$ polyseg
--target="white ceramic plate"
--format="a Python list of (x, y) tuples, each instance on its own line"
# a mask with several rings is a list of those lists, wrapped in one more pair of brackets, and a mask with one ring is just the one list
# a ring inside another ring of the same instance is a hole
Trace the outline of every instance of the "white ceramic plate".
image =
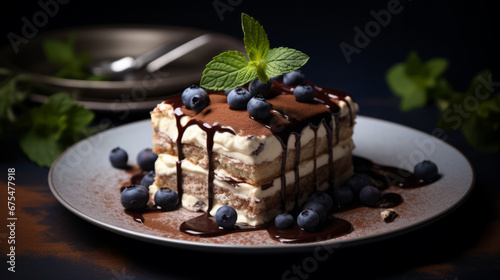
[(292, 244), (284, 244), (270, 238), (266, 230), (234, 233), (218, 237), (202, 238), (185, 234), (178, 230), (180, 223), (198, 214), (183, 210), (145, 215), (145, 224), (138, 223), (125, 213), (120, 203), (120, 186), (128, 184), (131, 175), (139, 169), (125, 171), (113, 168), (108, 161), (108, 155), (111, 149), (117, 146), (124, 148), (129, 153), (129, 164), (136, 166), (135, 158), (139, 151), (147, 147), (151, 147), (152, 131), (149, 120), (141, 121), (105, 131), (81, 141), (71, 147), (60, 156), (53, 165), (49, 173), (49, 182), (51, 190), (55, 196), (65, 207), (78, 216), (94, 224), (110, 231), (130, 237), (150, 242), (193, 249), (241, 252), (283, 251), (309, 249), (319, 245), (344, 246), (369, 242), (392, 237), (428, 224), (450, 212), (463, 202), (472, 189), (474, 178), (473, 171), (467, 159), (457, 150), (439, 139), (419, 131), (397, 124), (368, 117), (358, 116), (354, 134), (355, 154), (372, 160), (377, 163), (410, 169), (407, 165), (413, 166), (418, 161), (429, 159), (436, 163), (442, 176), (437, 182), (424, 187), (413, 189), (390, 189), (404, 196), (405, 202), (395, 208), (399, 215), (392, 223), (385, 223), (380, 217), (380, 209), (361, 207), (335, 215), (352, 223), (355, 229), (349, 234), (330, 240), (312, 243)]

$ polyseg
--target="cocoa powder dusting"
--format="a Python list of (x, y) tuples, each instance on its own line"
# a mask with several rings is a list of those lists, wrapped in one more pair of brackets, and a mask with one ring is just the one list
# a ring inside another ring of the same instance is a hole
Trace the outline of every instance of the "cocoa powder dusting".
[[(130, 260), (126, 259), (114, 246), (107, 246), (100, 243), (99, 236), (104, 231), (77, 218), (63, 207), (50, 192), (47, 186), (27, 186), (17, 185), (16, 190), (16, 254), (20, 259), (24, 256), (30, 256), (42, 258), (55, 257), (74, 262), (89, 262), (106, 270), (119, 270), (125, 266), (131, 265)], [(6, 253), (7, 242), (0, 242), (1, 251)], [(6, 182), (0, 182), (1, 189), (7, 190)], [(6, 216), (7, 207), (2, 207), (2, 216)], [(84, 250), (78, 246), (79, 242), (85, 244)], [(85, 230), (90, 228), (90, 232), (80, 232), (81, 229)]]
[[(230, 109), (225, 94), (213, 93), (210, 96), (210, 105), (208, 106), (198, 114), (191, 110), (186, 109), (184, 105), (180, 108), (185, 115), (192, 117), (196, 116), (196, 119), (204, 123), (213, 125), (218, 123), (225, 127), (230, 127), (240, 136), (247, 136), (251, 135), (258, 136), (269, 136), (274, 133), (262, 123), (251, 118), (247, 110), (236, 110)], [(305, 103), (297, 102), (293, 94), (280, 94), (267, 100), (272, 106), (270, 119), (265, 122), (274, 126), (281, 126), (285, 127), (290, 125), (290, 121), (282, 117), (285, 115), (297, 121), (301, 121), (319, 115), (329, 113), (329, 109), (325, 106), (317, 102)]]

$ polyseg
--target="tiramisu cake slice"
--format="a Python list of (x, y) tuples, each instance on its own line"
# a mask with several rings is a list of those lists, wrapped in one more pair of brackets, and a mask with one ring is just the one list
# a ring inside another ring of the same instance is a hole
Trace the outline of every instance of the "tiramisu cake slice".
[[(156, 175), (154, 184), (148, 189), (153, 196), (159, 188), (167, 187), (177, 191), (182, 207), (194, 211), (202, 211), (215, 215), (218, 208), (226, 204), (237, 211), (237, 223), (259, 225), (273, 220), (276, 215), (302, 205), (311, 193), (318, 191), (328, 191), (348, 179), (353, 173), (351, 154), (354, 145), (351, 137), (358, 105), (344, 92), (320, 87), (309, 82), (299, 81), (298, 85), (287, 85), (281, 77), (270, 81), (270, 90), (266, 94), (266, 98), (257, 97), (270, 105), (270, 111), (264, 116), (253, 117), (247, 110), (234, 109), (230, 99), (239, 96), (231, 91), (227, 97), (224, 91), (206, 91), (198, 87), (192, 87), (187, 90), (205, 92), (201, 107), (196, 104), (184, 104), (181, 95), (166, 100), (157, 106), (151, 113), (152, 126), (154, 130), (153, 150), (158, 156), (155, 167)], [(312, 92), (311, 98), (303, 100), (298, 94), (298, 86)], [(252, 95), (245, 87), (232, 90)]]
[[(425, 186), (441, 178), (436, 165), (427, 160), (415, 166), (415, 174), (395, 167), (381, 165), (352, 154), (354, 147), (352, 138), (358, 106), (347, 93), (339, 90), (321, 87), (305, 80), (301, 68), (310, 58), (299, 51), (286, 47), (270, 48), (266, 32), (257, 21), (246, 14), (242, 14), (242, 25), (246, 54), (230, 50), (215, 56), (206, 66), (198, 87), (194, 85), (157, 105), (151, 113), (151, 121), (153, 129), (153, 152), (147, 148), (138, 155), (138, 163), (142, 171), (132, 177), (130, 186), (122, 187), (120, 199), (126, 213), (139, 212), (138, 221), (143, 222), (142, 212), (174, 211), (180, 207), (197, 212), (205, 212), (185, 220), (177, 226), (180, 232), (201, 237), (212, 237), (244, 231), (266, 229), (272, 239), (285, 243), (309, 242), (329, 239), (348, 234), (354, 229), (351, 223), (332, 214), (358, 207), (389, 208), (381, 213), (384, 222), (392, 222), (399, 214), (393, 209), (405, 201), (399, 193), (386, 191), (392, 185), (403, 189)], [(128, 157), (124, 150), (115, 147), (109, 155), (113, 167), (126, 168)]]

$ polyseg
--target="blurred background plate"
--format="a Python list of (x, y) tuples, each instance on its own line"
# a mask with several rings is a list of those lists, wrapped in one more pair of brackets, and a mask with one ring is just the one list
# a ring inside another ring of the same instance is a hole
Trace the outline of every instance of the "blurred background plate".
[(76, 41), (75, 52), (88, 51), (91, 55), (91, 63), (95, 63), (105, 60), (113, 60), (128, 56), (135, 57), (163, 44), (176, 41), (186, 41), (208, 32), (204, 30), (170, 26), (138, 26), (97, 26), (55, 30), (42, 34), (30, 40), (28, 44), (21, 46), (18, 55), (9, 47), (4, 48), (0, 54), (2, 65), (15, 71), (29, 75), (34, 80), (36, 88), (31, 96), (34, 101), (43, 102), (53, 93), (63, 91), (68, 93), (79, 103), (90, 109), (99, 110), (137, 110), (150, 109), (167, 96), (180, 91), (192, 84), (198, 84), (205, 66), (213, 56), (228, 50), (237, 50), (245, 52), (242, 40), (221, 34), (213, 33), (213, 40), (203, 47), (177, 60), (153, 73), (149, 73), (144, 70), (135, 74), (127, 80), (119, 81), (93, 81), (57, 78), (53, 76), (57, 70), (45, 57), (42, 47), (44, 40), (51, 39), (66, 41), (70, 34), (74, 34)]

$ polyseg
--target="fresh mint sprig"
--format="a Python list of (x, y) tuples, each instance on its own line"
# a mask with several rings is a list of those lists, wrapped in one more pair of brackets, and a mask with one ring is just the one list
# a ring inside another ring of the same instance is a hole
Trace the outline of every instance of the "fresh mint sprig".
[(245, 48), (248, 58), (242, 53), (238, 51), (227, 51), (216, 56), (207, 64), (200, 82), (200, 86), (207, 89), (216, 90), (228, 90), (245, 84), (257, 77), (261, 81), (266, 82), (272, 77), (297, 70), (307, 63), (309, 57), (305, 54), (297, 50), (285, 47), (273, 48), (271, 50), (267, 34), (261, 24), (253, 18), (242, 12), (241, 19)]
[(38, 107), (31, 108), (21, 121), (25, 126), (20, 136), (20, 145), (22, 149), (29, 158), (39, 165), (49, 167), (52, 163), (66, 148), (80, 139), (87, 126), (94, 119), (94, 113), (80, 105), (74, 103), (72, 99), (66, 93), (57, 93), (52, 95), (45, 103)]
[(56, 158), (69, 146), (85, 136), (92, 134), (96, 129), (88, 126), (94, 118), (94, 113), (80, 105), (76, 104), (70, 96), (64, 93), (52, 94), (44, 104), (37, 106), (24, 104), (31, 91), (22, 91), (18, 88), (30, 88), (33, 82), (27, 75), (19, 74), (0, 67), (0, 146), (12, 148), (11, 144), (3, 145), (2, 141), (14, 137), (23, 151), (29, 159), (43, 167), (49, 167)]
[(101, 81), (110, 78), (106, 75), (93, 75), (88, 68), (88, 65), (91, 59), (91, 55), (88, 51), (78, 52), (76, 50), (76, 37), (74, 34), (70, 34), (66, 41), (48, 39), (44, 40), (42, 45), (44, 53), (48, 61), (58, 69), (54, 76), (60, 78), (71, 79), (86, 80)]
[(407, 111), (420, 108), (429, 103), (435, 103), (442, 112), (438, 124), (441, 129), (460, 130), (469, 144), (478, 151), (489, 153), (500, 153), (500, 92), (496, 92), (492, 80), (492, 73), (488, 70), (484, 70), (474, 76), (466, 92), (460, 92), (454, 89), (450, 83), (442, 76), (449, 65), (449, 61), (443, 58), (436, 58), (423, 62), (416, 52), (411, 52), (405, 62), (397, 63), (386, 72), (386, 80), (391, 91), (401, 98), (400, 107), (402, 111)]
[(429, 100), (436, 97), (432, 92), (434, 91), (439, 93), (439, 95), (448, 95), (451, 90), (445, 81), (441, 76), (448, 66), (448, 61), (443, 58), (435, 58), (425, 62), (422, 61), (416, 52), (411, 52), (408, 56), (405, 62), (398, 63), (394, 65), (387, 71), (386, 78), (388, 84), (393, 93), (401, 98), (400, 107), (402, 111), (407, 111), (421, 107), (426, 104)]

